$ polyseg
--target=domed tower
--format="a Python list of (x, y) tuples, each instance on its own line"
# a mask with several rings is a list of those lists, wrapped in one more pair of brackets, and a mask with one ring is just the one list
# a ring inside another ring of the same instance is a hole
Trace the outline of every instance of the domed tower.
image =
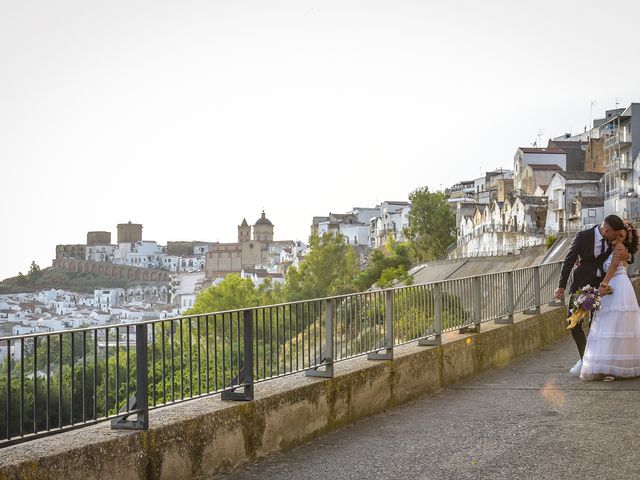
[(273, 242), (273, 233), (274, 227), (271, 221), (266, 218), (264, 210), (261, 216), (255, 223), (253, 228), (254, 238), (255, 241), (269, 242)]
[(238, 243), (242, 244), (243, 243), (249, 242), (251, 239), (251, 228), (245, 218), (242, 222), (238, 227)]

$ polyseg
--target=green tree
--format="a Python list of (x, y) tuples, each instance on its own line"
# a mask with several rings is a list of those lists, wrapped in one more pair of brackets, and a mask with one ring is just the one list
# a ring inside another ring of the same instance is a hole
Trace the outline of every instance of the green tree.
[(401, 282), (406, 285), (409, 285), (413, 283), (413, 277), (408, 274), (408, 272), (404, 266), (399, 266), (395, 267), (388, 267), (383, 270), (379, 278), (376, 282), (376, 285), (381, 288), (389, 288), (393, 286), (398, 282)]
[(292, 301), (351, 293), (357, 290), (356, 279), (359, 270), (355, 251), (346, 241), (342, 234), (326, 233), (321, 238), (313, 234), (309, 240), (310, 252), (298, 267), (290, 267), (287, 272), (285, 284), (283, 290), (284, 296), (287, 301)]
[(270, 305), (279, 303), (283, 301), (283, 297), (282, 288), (281, 284), (277, 283), (273, 283), (271, 278), (266, 277), (263, 282), (257, 289), (257, 293), (260, 299), (260, 305)]
[(369, 263), (363, 272), (358, 275), (357, 282), (358, 289), (363, 291), (375, 284), (379, 287), (384, 288), (391, 287), (398, 279), (404, 283), (411, 283), (411, 277), (407, 274), (411, 266), (410, 249), (409, 244), (397, 242), (391, 235), (387, 240), (385, 250), (376, 249), (372, 251)]
[(256, 306), (260, 304), (260, 297), (251, 280), (241, 278), (237, 273), (228, 275), (217, 285), (212, 286), (202, 291), (197, 295), (196, 300), (192, 308), (185, 312), (186, 315), (208, 313)]
[(36, 261), (32, 261), (29, 271), (29, 276), (36, 277), (40, 276), (41, 272), (41, 270), (39, 266), (34, 262)]
[(455, 216), (447, 201), (447, 195), (442, 191), (430, 192), (427, 186), (416, 190), (409, 195), (409, 199), (412, 205), (409, 215), (409, 226), (406, 231), (406, 235), (410, 242), (412, 253), (417, 261), (429, 261), (440, 258), (446, 253), (447, 249), (455, 240)]

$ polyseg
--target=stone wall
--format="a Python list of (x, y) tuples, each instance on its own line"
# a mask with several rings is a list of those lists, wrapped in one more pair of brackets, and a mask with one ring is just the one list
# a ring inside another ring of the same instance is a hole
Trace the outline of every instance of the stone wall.
[(83, 272), (94, 273), (120, 279), (145, 282), (166, 282), (170, 281), (170, 273), (164, 270), (156, 269), (149, 269), (115, 264), (107, 262), (97, 262), (75, 259), (53, 260), (53, 266), (69, 272)]

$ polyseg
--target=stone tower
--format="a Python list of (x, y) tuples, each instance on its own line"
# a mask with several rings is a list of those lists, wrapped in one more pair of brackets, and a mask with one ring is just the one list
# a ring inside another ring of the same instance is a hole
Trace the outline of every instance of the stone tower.
[(266, 218), (264, 210), (263, 209), (261, 217), (255, 223), (253, 228), (254, 238), (255, 241), (266, 242), (272, 242), (274, 234), (273, 235), (274, 227), (270, 220)]
[(117, 224), (117, 243), (119, 244), (125, 242), (132, 243), (138, 242), (142, 240), (142, 230), (143, 226), (140, 224), (134, 224), (130, 221), (125, 224)]
[(238, 243), (242, 244), (250, 241), (251, 239), (251, 228), (245, 218), (242, 222), (238, 227)]

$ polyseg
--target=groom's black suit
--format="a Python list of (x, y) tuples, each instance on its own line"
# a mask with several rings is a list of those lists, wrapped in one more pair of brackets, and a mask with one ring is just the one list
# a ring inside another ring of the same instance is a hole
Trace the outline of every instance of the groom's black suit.
[[(606, 241), (601, 253), (596, 257), (594, 253), (595, 239), (595, 229), (600, 227), (596, 227), (579, 232), (575, 237), (563, 264), (560, 277), (559, 288), (566, 289), (568, 278), (578, 258), (580, 263), (573, 273), (573, 279), (568, 293), (572, 294), (581, 288), (587, 285), (598, 287), (603, 278), (602, 269), (603, 263), (607, 258), (611, 252), (611, 248)], [(580, 358), (582, 358), (586, 344), (586, 338), (580, 322), (571, 332), (579, 351)], [(569, 305), (573, 299), (569, 296)]]

